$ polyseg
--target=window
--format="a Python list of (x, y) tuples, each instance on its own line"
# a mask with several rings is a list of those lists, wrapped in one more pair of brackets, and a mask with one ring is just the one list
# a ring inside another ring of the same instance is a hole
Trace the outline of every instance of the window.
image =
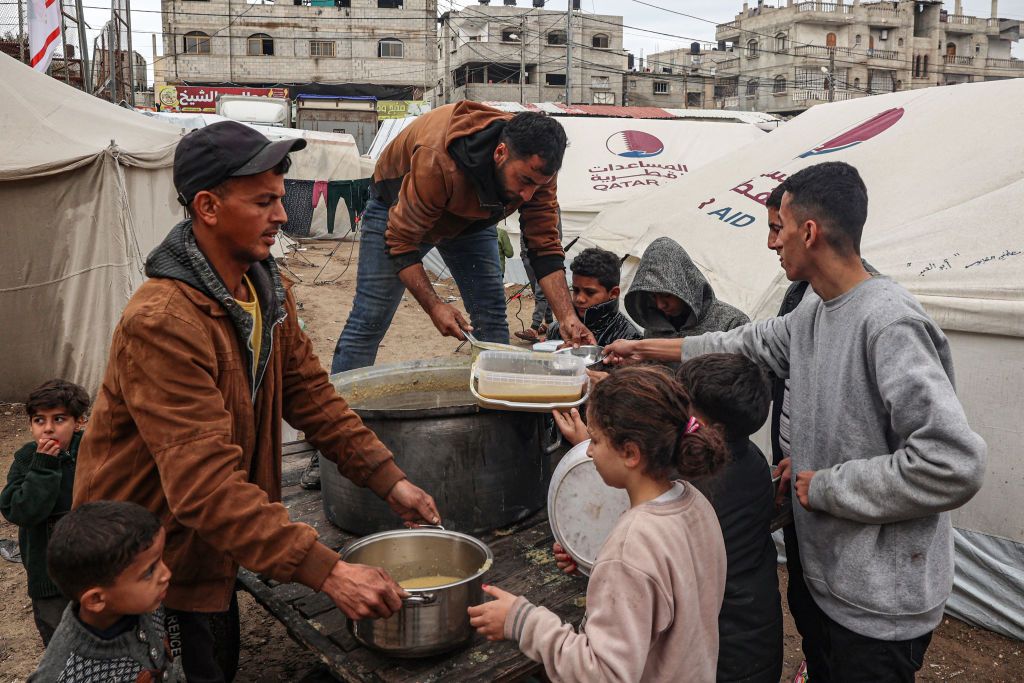
[(199, 31), (192, 31), (185, 34), (183, 38), (183, 46), (185, 54), (210, 54), (211, 50), (210, 39), (208, 35)]
[(829, 32), (826, 37), (826, 47), (832, 48), (836, 47), (837, 42), (837, 38), (835, 33)]
[(757, 94), (759, 83), (758, 79), (752, 78), (747, 81), (745, 93), (747, 97), (755, 97)]
[(746, 50), (746, 54), (747, 58), (753, 59), (758, 57), (758, 42), (755, 40), (751, 40), (747, 42)]
[(547, 34), (547, 44), (555, 46), (563, 46), (567, 44), (567, 35), (565, 31), (559, 30), (552, 31)]
[[(785, 94), (787, 89), (787, 82), (785, 76), (779, 75), (774, 78), (773, 85), (773, 94)], [(749, 83), (748, 88), (749, 90)]]
[(341, 8), (351, 8), (351, 0), (334, 0), (335, 6)]
[(788, 47), (787, 42), (788, 44), (787, 34), (782, 32), (775, 35), (775, 49), (777, 52), (784, 53), (787, 51)]
[(674, 72), (673, 71), (671, 67), (662, 67), (661, 69), (661, 73), (670, 75)]
[(400, 40), (393, 38), (386, 38), (378, 41), (378, 57), (383, 58), (395, 58), (399, 59), (404, 58), (404, 44)]
[(549, 86), (565, 86), (566, 82), (566, 75), (557, 73), (547, 73), (545, 76), (545, 83)]
[(612, 92), (593, 92), (593, 104), (602, 105), (615, 105), (615, 94)]
[(610, 44), (610, 40), (608, 35), (604, 34), (595, 34), (592, 39), (592, 47), (601, 49), (605, 49), (609, 48)]
[(501, 42), (512, 43), (518, 43), (522, 41), (519, 34), (519, 29), (515, 27), (502, 29), (501, 38)]
[(862, 38), (861, 34), (856, 34), (855, 37), (854, 44), (855, 46), (859, 46), (862, 42)]
[(247, 41), (247, 56), (274, 56), (274, 40), (267, 34), (258, 33), (250, 36)]
[(335, 42), (328, 40), (310, 40), (310, 57), (335, 57)]
[(703, 106), (703, 93), (697, 92), (688, 92), (686, 95), (686, 106), (699, 108)]
[(594, 75), (596, 76), (592, 76), (592, 80), (591, 87), (596, 89), (600, 88), (602, 89), (606, 89), (610, 87), (610, 80), (608, 76), (598, 76)]
[(654, 81), (653, 86), (653, 94), (658, 95), (668, 95), (670, 91), (669, 88), (669, 83), (666, 81)]
[(904, 42), (903, 38), (899, 38), (897, 42), (898, 43), (898, 47), (902, 47), (901, 48), (904, 46)]
[(377, 7), (381, 9), (403, 9), (403, 0), (377, 0)]
[(853, 83), (853, 88), (858, 91), (861, 90), (861, 81), (859, 77), (855, 77)]
[(639, 82), (635, 79), (630, 79), (629, 82), (629, 89), (636, 90)]

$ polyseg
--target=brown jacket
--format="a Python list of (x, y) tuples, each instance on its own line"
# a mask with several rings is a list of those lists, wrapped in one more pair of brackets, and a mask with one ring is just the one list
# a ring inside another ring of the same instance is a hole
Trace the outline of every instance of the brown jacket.
[(531, 263), (539, 279), (564, 267), (564, 253), (560, 244), (556, 180), (539, 188), (531, 200), (525, 204), (519, 199), (509, 204), (503, 204), (494, 174), (493, 153), (504, 125), (512, 115), (473, 101), (463, 101), (456, 104), (443, 106), (417, 118), (386, 147), (376, 164), (372, 194), (391, 207), (385, 237), (388, 252), (397, 272), (420, 261), (420, 244), (435, 244), (463, 233), (493, 225), (516, 211), (520, 211), (520, 226), (526, 238)]
[(291, 522), (281, 499), (281, 419), (300, 429), (345, 476), (383, 496), (403, 475), (387, 449), (337, 394), (299, 325), (293, 296), (285, 292), (272, 259), (254, 265), (249, 273), (259, 293), (265, 330), (260, 372), (254, 379), (250, 351), (242, 343), (230, 308), (234, 301), (198, 252), (187, 221), (179, 225), (149, 259), (146, 272), (151, 276), (130, 300), (113, 335), (107, 370), (78, 457), (74, 505), (107, 499), (135, 501), (157, 514), (168, 534), (164, 559), (173, 573), (165, 605), (182, 611), (226, 611), (239, 565), (284, 582), (296, 581), (318, 590), (339, 556), (320, 542), (312, 526)]

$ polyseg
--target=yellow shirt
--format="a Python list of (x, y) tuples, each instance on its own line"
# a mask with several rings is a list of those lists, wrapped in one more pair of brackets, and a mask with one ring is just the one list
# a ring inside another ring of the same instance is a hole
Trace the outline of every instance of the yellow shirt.
[(252, 350), (252, 371), (254, 376), (257, 371), (262, 339), (262, 316), (256, 291), (247, 275), (243, 275), (243, 280), (249, 292), (250, 301), (235, 300), (242, 309), (253, 318), (253, 327), (251, 336), (249, 340), (249, 344)]

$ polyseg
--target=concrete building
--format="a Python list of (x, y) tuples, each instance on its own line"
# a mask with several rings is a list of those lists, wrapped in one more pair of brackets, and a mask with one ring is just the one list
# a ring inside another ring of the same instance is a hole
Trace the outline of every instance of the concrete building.
[(937, 0), (802, 2), (787, 1), (780, 7), (746, 4), (732, 22), (716, 26), (716, 40), (736, 49), (733, 59), (718, 63), (716, 87), (723, 107), (794, 115), (822, 101), (847, 99), (900, 90), (1024, 76), (1024, 61), (1011, 58), (1011, 46), (1020, 39), (1022, 21), (998, 18), (998, 0), (992, 0), (990, 17), (964, 16), (960, 0), (949, 7)]
[(715, 100), (715, 80), (719, 64), (734, 59), (735, 53), (732, 48), (719, 50), (715, 44), (695, 42), (688, 48), (653, 53), (638, 61), (636, 69), (626, 74), (626, 96), (629, 105), (671, 108), (719, 108)]
[(290, 94), (371, 95), (384, 99), (415, 100), (434, 87), (437, 79), (437, 17), (436, 0), (289, 0), (285, 2), (257, 4), (243, 0), (162, 0), (164, 41), (164, 57), (157, 62), (157, 84), (208, 85), (233, 84), (256, 87), (275, 85), (289, 87)]
[[(501, 6), (473, 5), (442, 15), (438, 49), (441, 73), (440, 85), (435, 104), (440, 105), (465, 99), (482, 101), (565, 102), (568, 31), (571, 27), (572, 69), (570, 77), (572, 103), (618, 105), (623, 104), (623, 76), (628, 64), (628, 54), (623, 50), (622, 16), (572, 13), (572, 26), (567, 26), (567, 11), (543, 10), (543, 0), (534, 0), (528, 8), (526, 1), (505, 0)], [(526, 78), (520, 79), (521, 67)]]

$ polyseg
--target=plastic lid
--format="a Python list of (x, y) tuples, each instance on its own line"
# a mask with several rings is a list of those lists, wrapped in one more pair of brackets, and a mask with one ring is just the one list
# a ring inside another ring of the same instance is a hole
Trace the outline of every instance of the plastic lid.
[(548, 516), (555, 540), (575, 559), (581, 571), (588, 577), (599, 551), (623, 513), (629, 509), (629, 498), (625, 490), (611, 487), (604, 483), (593, 462), (586, 454), (590, 441), (586, 440), (572, 448), (559, 463), (552, 476), (548, 494)]

